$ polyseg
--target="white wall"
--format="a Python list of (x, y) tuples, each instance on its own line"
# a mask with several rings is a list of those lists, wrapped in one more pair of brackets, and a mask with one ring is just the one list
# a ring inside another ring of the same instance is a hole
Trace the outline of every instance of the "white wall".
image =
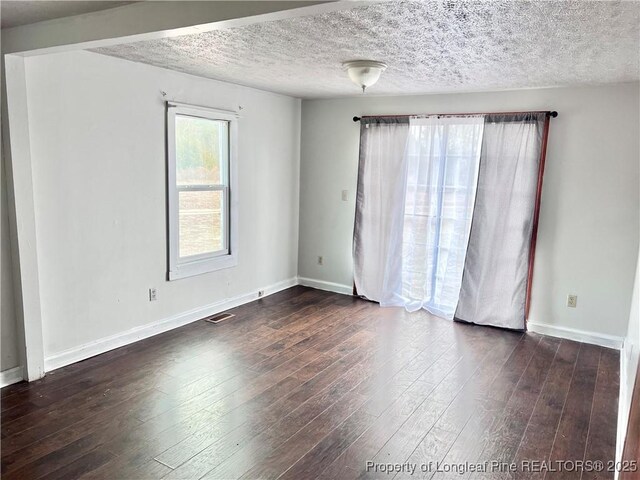
[(640, 359), (640, 251), (636, 269), (636, 273), (628, 324), (628, 328), (621, 354), (621, 368), (620, 393), (618, 419), (618, 431), (617, 454), (616, 458), (620, 459), (622, 455), (627, 428), (638, 363)]
[[(300, 100), (196, 77), (87, 52), (76, 52), (27, 58), (26, 65), (28, 97), (45, 357), (228, 298), (295, 277), (297, 272), (299, 181)], [(164, 114), (161, 90), (172, 100), (230, 110), (243, 106), (239, 127), (239, 263), (237, 267), (167, 283), (166, 240)], [(158, 301), (148, 302), (148, 287), (157, 287)]]
[[(352, 115), (372, 114), (557, 109), (561, 116), (552, 120), (535, 270), (531, 321), (619, 336), (626, 334), (638, 240), (639, 193), (638, 84), (577, 88), (409, 97), (362, 97), (302, 102), (302, 172), (300, 168), (300, 101), (291, 98), (84, 52), (28, 58), (26, 63), (45, 350), (47, 357), (88, 343), (290, 278), (297, 275), (350, 287), (352, 279), (351, 246), (353, 227), (359, 125), (351, 120)], [(164, 120), (161, 90), (174, 100), (226, 109), (243, 106), (240, 137), (240, 263), (237, 268), (166, 283)], [(564, 307), (567, 293), (579, 294), (577, 310)], [(148, 303), (147, 288), (157, 286), (159, 301)], [(343, 188), (351, 192), (347, 203), (339, 199)], [(316, 265), (317, 255), (324, 256), (324, 266)], [(298, 256), (298, 214), (300, 219)]]
[[(14, 297), (13, 276), (13, 264), (11, 246), (11, 237), (9, 227), (9, 214), (7, 169), (5, 165), (4, 150), (6, 140), (4, 137), (6, 129), (2, 131), (2, 144), (0, 148), (0, 338), (0, 372), (5, 372), (18, 366), (20, 362), (19, 351), (19, 340), (17, 328), (17, 320)], [(2, 121), (5, 121), (6, 104), (3, 97)], [(0, 87), (3, 96), (5, 91), (4, 79), (2, 77)], [(0, 383), (3, 383), (2, 375), (0, 375)], [(1, 69), (4, 75), (4, 62)]]
[[(362, 96), (344, 99), (302, 101), (301, 185), (299, 276), (341, 284), (349, 288), (352, 283), (352, 263), (351, 256), (359, 139), (359, 124), (352, 121), (353, 115), (382, 114), (481, 112), (491, 111), (558, 110), (559, 116), (551, 121), (536, 257), (530, 321), (545, 324), (623, 337), (626, 332), (637, 253), (639, 221), (639, 85), (635, 83), (597, 87), (545, 89), (479, 93), (392, 97)], [(578, 309), (568, 309), (565, 305), (568, 293), (578, 294)], [(350, 190), (349, 201), (341, 202), (342, 189)], [(317, 255), (324, 256), (324, 266), (317, 265)]]
[(17, 325), (14, 299), (11, 250), (10, 245), (9, 222), (7, 207), (7, 179), (3, 157), (0, 167), (0, 183), (1, 187), (0, 196), (0, 269), (1, 273), (0, 280), (0, 332), (1, 336), (0, 351), (0, 371), (6, 371), (19, 365), (18, 344)]

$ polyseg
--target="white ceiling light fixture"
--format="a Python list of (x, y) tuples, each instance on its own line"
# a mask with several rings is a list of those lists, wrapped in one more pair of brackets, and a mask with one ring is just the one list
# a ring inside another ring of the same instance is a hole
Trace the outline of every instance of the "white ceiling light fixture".
[(342, 65), (347, 71), (350, 78), (355, 84), (362, 88), (362, 92), (364, 93), (366, 88), (375, 84), (379, 80), (381, 73), (388, 67), (385, 63), (377, 61), (367, 60), (357, 60), (345, 62)]

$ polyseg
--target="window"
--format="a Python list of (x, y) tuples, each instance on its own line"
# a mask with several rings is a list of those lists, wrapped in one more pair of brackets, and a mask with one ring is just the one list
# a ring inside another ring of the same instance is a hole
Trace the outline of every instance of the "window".
[(167, 103), (168, 206), (169, 242), (169, 281), (237, 265), (237, 238), (235, 171), (235, 164), (237, 128), (237, 117), (234, 113), (171, 103)]

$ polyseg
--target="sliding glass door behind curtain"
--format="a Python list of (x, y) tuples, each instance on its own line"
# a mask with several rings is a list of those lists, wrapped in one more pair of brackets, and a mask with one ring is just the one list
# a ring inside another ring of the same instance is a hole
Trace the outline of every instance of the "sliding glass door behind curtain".
[(484, 120), (482, 116), (472, 117), (425, 118), (411, 119), (408, 143), (406, 147), (407, 177), (404, 217), (403, 242), (403, 259), (400, 303), (411, 311), (425, 308), (433, 313), (450, 319), (454, 316), (461, 284), (475, 198)]
[(361, 142), (354, 240), (354, 277), (358, 293), (385, 306), (403, 306), (410, 311), (424, 309), (445, 318), (523, 330), (532, 257), (530, 247), (533, 233), (534, 211), (539, 201), (539, 170), (543, 133), (548, 127), (548, 116), (543, 113), (524, 114), (362, 118)]

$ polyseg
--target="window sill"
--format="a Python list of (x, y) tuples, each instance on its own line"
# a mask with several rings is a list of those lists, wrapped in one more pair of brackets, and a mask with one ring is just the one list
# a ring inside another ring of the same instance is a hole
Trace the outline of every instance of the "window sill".
[(169, 281), (177, 280), (180, 279), (212, 272), (237, 266), (237, 254), (230, 254), (204, 260), (199, 260), (187, 263), (180, 264), (175, 266), (169, 271), (168, 276)]

